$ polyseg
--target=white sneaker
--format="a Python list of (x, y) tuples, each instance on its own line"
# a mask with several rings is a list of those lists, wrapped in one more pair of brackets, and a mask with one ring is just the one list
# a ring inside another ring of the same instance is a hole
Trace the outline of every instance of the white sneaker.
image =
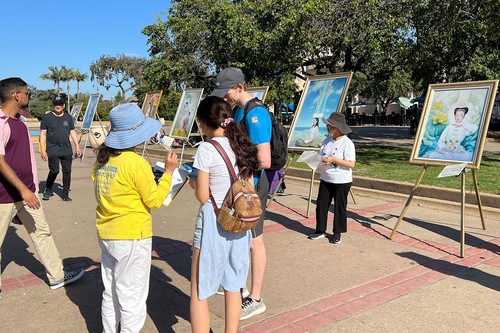
[(250, 318), (254, 316), (262, 313), (266, 311), (266, 306), (264, 303), (262, 298), (258, 301), (249, 297), (248, 297), (243, 300), (241, 312), (240, 316), (240, 320), (244, 320)]

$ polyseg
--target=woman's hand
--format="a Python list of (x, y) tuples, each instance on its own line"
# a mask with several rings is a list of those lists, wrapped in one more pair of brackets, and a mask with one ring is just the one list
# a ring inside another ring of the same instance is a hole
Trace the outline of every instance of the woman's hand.
[(168, 151), (168, 152), (165, 158), (165, 172), (171, 175), (172, 175), (178, 164), (178, 158), (176, 153), (172, 151)]

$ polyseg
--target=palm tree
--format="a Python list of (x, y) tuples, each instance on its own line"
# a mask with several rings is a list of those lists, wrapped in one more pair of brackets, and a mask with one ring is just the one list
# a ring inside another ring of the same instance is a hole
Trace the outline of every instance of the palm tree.
[(78, 69), (73, 72), (74, 75), (73, 78), (77, 83), (77, 87), (76, 98), (78, 98), (79, 92), (79, 83), (82, 82), (86, 81), (88, 78), (88, 74), (86, 73), (80, 73), (80, 70)]
[(55, 86), (56, 86), (56, 92), (57, 96), (59, 94), (62, 70), (59, 69), (58, 66), (49, 66), (48, 68), (50, 72), (50, 73), (43, 74), (39, 77), (44, 80), (49, 80), (53, 81)]
[(61, 69), (61, 74), (60, 81), (68, 83), (67, 84), (67, 91), (66, 89), (67, 97), (67, 109), (69, 112), (70, 108), (70, 81), (74, 79), (74, 71), (72, 68), (68, 68), (62, 64)]

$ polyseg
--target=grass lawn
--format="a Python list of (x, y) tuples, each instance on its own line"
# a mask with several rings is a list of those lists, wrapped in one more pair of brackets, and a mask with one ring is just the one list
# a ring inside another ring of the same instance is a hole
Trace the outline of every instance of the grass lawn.
[[(386, 146), (356, 146), (357, 161), (353, 172), (354, 176), (368, 177), (378, 179), (391, 180), (415, 184), (422, 170), (423, 166), (419, 165), (413, 165), (408, 162), (411, 154), (411, 149)], [(500, 155), (483, 155), (480, 167), (476, 172), (480, 192), (500, 195), (500, 181), (499, 179)], [(421, 184), (454, 189), (460, 189), (461, 183), (459, 177), (454, 177), (436, 178), (438, 174), (442, 171), (443, 166), (428, 166), (428, 167)], [(471, 172), (466, 172), (466, 191), (474, 191)], [(292, 163), (292, 167), (303, 168), (310, 168), (304, 163), (296, 162), (297, 155)]]

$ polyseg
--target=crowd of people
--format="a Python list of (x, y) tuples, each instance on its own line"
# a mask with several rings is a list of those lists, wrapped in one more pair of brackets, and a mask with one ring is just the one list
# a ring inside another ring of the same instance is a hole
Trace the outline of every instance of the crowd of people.
[[(236, 173), (250, 178), (260, 198), (262, 213), (255, 229), (239, 232), (227, 232), (219, 225), (210, 197), (220, 208), (231, 185), (231, 178), (225, 163), (218, 151), (208, 141), (200, 144), (194, 157), (193, 167), (198, 170), (197, 176), (190, 179), (196, 198), (200, 203), (198, 215), (192, 217), (195, 222), (192, 247), (190, 320), (193, 332), (210, 332), (210, 315), (207, 299), (221, 288), (225, 299), (225, 332), (237, 332), (239, 322), (265, 312), (267, 308), (262, 293), (267, 260), (267, 254), (263, 234), (267, 200), (269, 193), (269, 182), (265, 172), (271, 165), (271, 120), (268, 110), (260, 105), (245, 113), (245, 106), (254, 97), (248, 92), (242, 70), (230, 66), (218, 74), (214, 91), (199, 104), (196, 115), (202, 133), (222, 146), (233, 166)], [(140, 332), (146, 318), (146, 300), (148, 296), (153, 232), (151, 210), (159, 208), (169, 193), (174, 171), (178, 164), (178, 156), (171, 150), (165, 156), (165, 172), (156, 182), (150, 164), (135, 152), (135, 147), (143, 143), (160, 131), (161, 125), (156, 119), (145, 116), (137, 104), (136, 100), (118, 105), (110, 111), (111, 128), (102, 145), (95, 149), (96, 159), (92, 173), (96, 202), (96, 226), (101, 254), (101, 274), (104, 287), (101, 307), (103, 332)], [(0, 245), (3, 241), (9, 224), (16, 214), (28, 232), (46, 269), (50, 287), (55, 289), (75, 281), (83, 275), (83, 271), (64, 271), (37, 194), (39, 190), (34, 154), (27, 127), (18, 112), (28, 104), (29, 94), (26, 83), (17, 77), (0, 81), (0, 209)], [(343, 233), (347, 231), (347, 197), (352, 181), (352, 169), (355, 164), (355, 152), (353, 142), (347, 136), (351, 131), (341, 113), (333, 113), (328, 119), (322, 118), (330, 135), (321, 146), (322, 161), (332, 167), (322, 172), (318, 197), (316, 230), (309, 239), (325, 238), (328, 209), (333, 198), (335, 204), (333, 236), (330, 243), (339, 244)], [(53, 195), (52, 187), (61, 163), (63, 171), (62, 201), (69, 202), (72, 152), (70, 138), (77, 143), (73, 122), (67, 120), (63, 102), (56, 96), (53, 101), (53, 111), (41, 120), (42, 142), (41, 157), (49, 162), (49, 173), (42, 197), (46, 201)], [(246, 284), (248, 273), (251, 279), (248, 290)], [(81, 155), (80, 149), (76, 143), (76, 154)]]

